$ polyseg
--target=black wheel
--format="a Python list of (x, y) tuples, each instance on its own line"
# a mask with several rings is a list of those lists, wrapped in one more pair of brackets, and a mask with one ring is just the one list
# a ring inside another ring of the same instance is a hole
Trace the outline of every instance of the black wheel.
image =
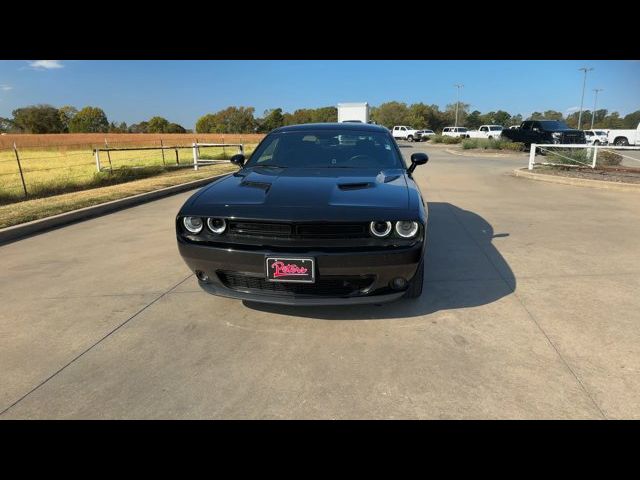
[(616, 138), (614, 142), (614, 145), (619, 146), (628, 146), (629, 144), (627, 138), (623, 137), (619, 137), (621, 138)]
[(493, 136), (489, 136), (488, 138), (489, 140), (493, 140)]
[(424, 275), (424, 259), (422, 259), (413, 278), (410, 283), (409, 287), (404, 295), (406, 298), (410, 298), (414, 299), (420, 297), (422, 293), (423, 289)]
[(595, 142), (594, 140), (594, 146), (600, 145), (600, 143), (597, 139)]
[(413, 137), (414, 136), (410, 135), (407, 137), (407, 141), (412, 142), (413, 142)]

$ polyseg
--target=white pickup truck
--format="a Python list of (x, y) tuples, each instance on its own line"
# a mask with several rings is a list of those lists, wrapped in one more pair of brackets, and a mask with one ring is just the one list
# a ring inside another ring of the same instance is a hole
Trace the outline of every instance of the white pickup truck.
[(410, 142), (416, 141), (420, 141), (422, 136), (420, 132), (412, 127), (408, 126), (394, 126), (392, 130), (392, 134), (395, 139), (401, 139), (406, 140)]
[(468, 139), (469, 138), (495, 139), (499, 138), (503, 129), (503, 126), (497, 125), (481, 125), (478, 130), (471, 130), (467, 132)]
[(631, 129), (616, 129), (608, 130), (608, 143), (618, 146), (640, 146), (640, 122), (635, 130)]

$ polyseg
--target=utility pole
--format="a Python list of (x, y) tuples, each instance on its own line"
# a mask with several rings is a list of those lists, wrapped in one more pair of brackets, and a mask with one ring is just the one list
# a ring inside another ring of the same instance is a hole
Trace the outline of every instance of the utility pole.
[(592, 115), (591, 128), (592, 129), (594, 128), (594, 124), (596, 113), (597, 97), (599, 92), (604, 90), (600, 88), (593, 89), (594, 93), (595, 91), (594, 107)]
[(459, 98), (460, 94), (460, 88), (464, 87), (464, 85), (462, 84), (454, 84), (454, 87), (457, 87), (457, 97), (456, 106), (455, 121), (455, 125), (453, 126), (457, 127), (458, 119)]
[(578, 131), (581, 127), (581, 122), (583, 106), (585, 89), (586, 85), (586, 81), (587, 73), (590, 71), (595, 70), (592, 68), (582, 67), (577, 70), (582, 71), (584, 71), (584, 76), (582, 93), (580, 109), (578, 123)]

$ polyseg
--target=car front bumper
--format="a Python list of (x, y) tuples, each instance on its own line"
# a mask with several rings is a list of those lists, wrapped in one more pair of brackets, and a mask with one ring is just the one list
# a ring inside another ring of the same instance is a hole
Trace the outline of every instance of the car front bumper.
[[(390, 282), (399, 276), (410, 282), (424, 256), (424, 242), (417, 242), (414, 246), (374, 251), (359, 251), (331, 252), (310, 250), (303, 253), (295, 252), (291, 256), (314, 257), (317, 283), (293, 287), (279, 283), (276, 291), (272, 290), (275, 286), (266, 280), (265, 267), (265, 256), (287, 256), (286, 252), (266, 249), (256, 250), (246, 250), (200, 245), (185, 240), (178, 235), (178, 247), (181, 255), (190, 269), (197, 274), (200, 286), (207, 292), (215, 295), (257, 302), (292, 305), (343, 305), (387, 302), (401, 298), (407, 289), (395, 290), (390, 287)], [(350, 288), (337, 292), (336, 285), (342, 283)], [(333, 290), (323, 290), (326, 281), (332, 285)], [(229, 282), (229, 278), (242, 279), (241, 284)], [(208, 278), (203, 281), (203, 274)]]

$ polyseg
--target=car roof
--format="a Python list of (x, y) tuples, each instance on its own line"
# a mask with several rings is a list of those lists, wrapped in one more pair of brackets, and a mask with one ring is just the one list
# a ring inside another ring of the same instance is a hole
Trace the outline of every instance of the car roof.
[(381, 132), (389, 132), (384, 126), (362, 123), (349, 123), (329, 122), (327, 123), (313, 123), (293, 125), (284, 126), (273, 130), (272, 133), (295, 132), (300, 131), (302, 132), (307, 131), (330, 130), (358, 131)]

